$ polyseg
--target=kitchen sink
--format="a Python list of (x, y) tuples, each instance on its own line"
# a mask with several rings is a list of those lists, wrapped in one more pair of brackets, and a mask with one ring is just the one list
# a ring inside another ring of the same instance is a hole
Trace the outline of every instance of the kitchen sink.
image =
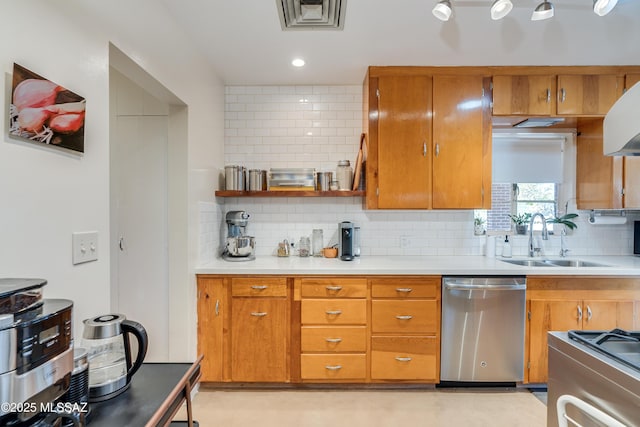
[(525, 260), (521, 259), (511, 260), (502, 259), (500, 261), (516, 265), (531, 267), (553, 267), (554, 265), (545, 262), (541, 260)]
[(564, 259), (560, 260), (540, 259), (502, 259), (500, 261), (516, 265), (531, 267), (609, 267), (609, 265), (588, 261), (578, 260), (568, 260)]
[(544, 260), (544, 262), (555, 266), (564, 267), (609, 267), (609, 265), (588, 261), (578, 260)]

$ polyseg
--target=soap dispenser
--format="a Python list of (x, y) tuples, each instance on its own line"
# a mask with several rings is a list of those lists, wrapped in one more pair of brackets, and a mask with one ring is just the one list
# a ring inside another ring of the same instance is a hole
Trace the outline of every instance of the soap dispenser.
[(509, 240), (509, 235), (505, 235), (505, 239), (503, 244), (502, 253), (502, 257), (507, 258), (511, 258), (512, 256), (512, 251), (511, 244)]

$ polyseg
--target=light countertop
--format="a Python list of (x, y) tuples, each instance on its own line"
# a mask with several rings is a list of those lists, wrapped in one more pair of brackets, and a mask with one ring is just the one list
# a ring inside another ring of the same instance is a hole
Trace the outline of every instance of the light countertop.
[[(466, 256), (372, 256), (357, 258), (352, 261), (342, 261), (338, 259), (318, 258), (311, 257), (303, 258), (295, 256), (288, 257), (258, 256), (255, 260), (243, 262), (233, 262), (217, 259), (196, 268), (196, 274), (221, 274), (225, 275), (240, 274), (263, 275), (578, 275), (601, 276), (640, 276), (640, 257), (628, 256), (582, 256), (568, 257), (563, 259), (576, 259), (604, 264), (607, 267), (530, 267), (514, 265), (501, 261), (502, 257)], [(541, 259), (538, 258), (514, 257), (513, 259)], [(562, 259), (557, 257), (546, 257), (546, 259)]]

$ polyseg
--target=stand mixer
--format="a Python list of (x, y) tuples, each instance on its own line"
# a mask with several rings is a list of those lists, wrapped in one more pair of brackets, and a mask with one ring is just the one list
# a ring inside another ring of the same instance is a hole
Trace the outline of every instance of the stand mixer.
[(227, 231), (226, 246), (221, 258), (230, 261), (247, 261), (255, 259), (254, 249), (255, 245), (255, 241), (254, 237), (245, 235), (248, 222), (249, 214), (244, 211), (231, 211), (226, 214)]

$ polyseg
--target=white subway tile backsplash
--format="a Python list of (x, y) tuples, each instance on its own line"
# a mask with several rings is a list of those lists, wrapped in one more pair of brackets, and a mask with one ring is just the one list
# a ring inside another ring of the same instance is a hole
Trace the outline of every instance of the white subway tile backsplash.
[[(338, 222), (346, 220), (356, 222), (362, 229), (362, 256), (440, 255), (459, 256), (483, 254), (486, 236), (473, 236), (473, 211), (364, 211), (362, 198), (228, 198), (200, 204), (200, 261), (204, 262), (219, 255), (225, 235), (224, 214), (231, 210), (245, 210), (251, 214), (248, 232), (256, 238), (256, 254), (264, 256), (273, 254), (278, 242), (286, 238), (297, 243), (300, 236), (310, 236), (314, 228), (323, 228), (325, 245), (336, 244)], [(248, 168), (309, 167), (325, 171), (335, 171), (338, 160), (349, 159), (354, 167), (362, 127), (362, 87), (358, 85), (345, 86), (225, 86), (225, 164), (239, 164)], [(588, 255), (623, 255), (632, 253), (633, 217), (626, 225), (594, 226), (587, 223), (589, 211), (579, 211), (578, 229), (565, 237), (571, 256)], [(526, 256), (528, 236), (511, 236), (513, 256)], [(560, 249), (560, 235), (554, 235), (542, 243), (546, 256), (557, 256)], [(400, 236), (413, 236), (411, 247), (402, 247)], [(501, 255), (503, 236), (497, 236), (496, 253)]]

